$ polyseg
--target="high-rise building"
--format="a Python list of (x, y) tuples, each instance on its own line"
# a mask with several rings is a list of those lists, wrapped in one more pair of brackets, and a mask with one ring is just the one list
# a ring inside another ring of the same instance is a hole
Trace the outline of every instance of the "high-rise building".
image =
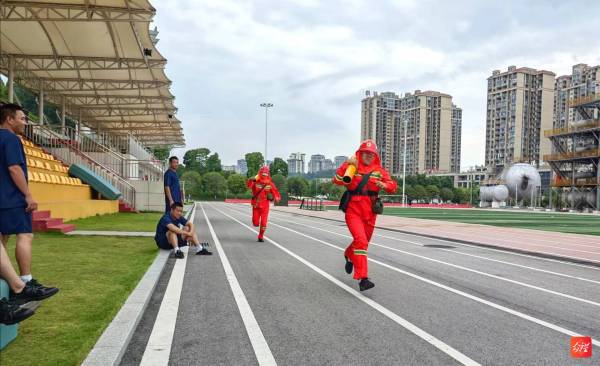
[(239, 174), (247, 174), (248, 169), (247, 167), (247, 163), (245, 159), (240, 159), (237, 161), (236, 172)]
[(348, 158), (347, 156), (335, 156), (334, 159), (334, 168), (336, 169), (340, 167)]
[(361, 123), (361, 140), (374, 139), (378, 147), (383, 166), (393, 175), (401, 175), (403, 170), (404, 138), (404, 129), (406, 120), (406, 174), (441, 172), (460, 172), (460, 155), (462, 111), (452, 103), (452, 99), (450, 95), (434, 91), (423, 91), (417, 90), (413, 93), (406, 93), (403, 97), (391, 92), (377, 93), (372, 94), (367, 90), (366, 97), (362, 100)]
[(543, 165), (542, 156), (551, 152), (551, 142), (543, 136), (544, 130), (551, 128), (553, 123), (553, 107), (555, 74), (549, 71), (537, 70), (531, 68), (510, 66), (504, 73), (496, 69), (488, 79), (486, 130), (486, 143), (485, 164), (492, 173), (499, 174), (504, 167), (516, 162), (523, 162), (539, 167)]
[(600, 119), (600, 110), (590, 111), (591, 115), (586, 118), (569, 106), (569, 101), (588, 95), (600, 93), (600, 65), (590, 67), (585, 64), (579, 64), (572, 66), (572, 75), (564, 75), (557, 78), (555, 84), (554, 115), (553, 128), (563, 128), (583, 119)]
[(299, 153), (291, 153), (287, 161), (288, 165), (288, 170), (289, 174), (304, 174), (305, 172), (305, 158), (306, 154), (298, 152)]
[(311, 155), (311, 158), (308, 164), (308, 173), (316, 173), (322, 170), (323, 170), (323, 163), (325, 160), (325, 156), (320, 154), (314, 154), (316, 155)]
[(322, 163), (321, 170), (333, 170), (334, 168), (334, 164), (332, 160), (330, 159), (324, 159)]

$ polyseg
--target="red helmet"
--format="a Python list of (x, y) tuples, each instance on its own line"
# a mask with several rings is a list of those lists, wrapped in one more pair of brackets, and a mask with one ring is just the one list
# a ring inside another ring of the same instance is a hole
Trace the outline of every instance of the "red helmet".
[(356, 152), (356, 156), (359, 161), (359, 163), (362, 163), (361, 158), (361, 153), (367, 152), (375, 155), (374, 164), (375, 165), (381, 165), (381, 161), (379, 155), (376, 144), (373, 140), (369, 139), (368, 139), (364, 141), (363, 141), (360, 146), (358, 150)]
[(262, 177), (266, 175), (268, 177), (270, 177), (270, 168), (268, 166), (264, 166), (259, 169), (258, 175)]

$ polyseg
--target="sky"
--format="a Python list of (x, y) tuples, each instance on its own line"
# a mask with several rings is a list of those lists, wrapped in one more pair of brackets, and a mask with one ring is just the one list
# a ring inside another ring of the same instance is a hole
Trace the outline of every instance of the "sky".
[(495, 68), (504, 71), (511, 65), (554, 71), (558, 76), (571, 73), (572, 65), (580, 63), (600, 65), (600, 20), (591, 14), (600, 14), (600, 1), (478, 1), (462, 0), (446, 1), (408, 0), (370, 1), (296, 0), (292, 1), (192, 0), (155, 0), (152, 5), (157, 9), (154, 25), (159, 29), (158, 49), (168, 60), (166, 72), (173, 82), (172, 88), (186, 140), (186, 148), (173, 150), (180, 157), (188, 149), (203, 147), (219, 153), (223, 164), (232, 165), (247, 152), (264, 150), (265, 114), (261, 102), (273, 103), (268, 120), (268, 160), (278, 156), (287, 159), (291, 152), (311, 154), (323, 154), (330, 158), (354, 153), (360, 141), (360, 104), (366, 90), (404, 94), (416, 90), (435, 90), (452, 95), (454, 103), (463, 109), (461, 168), (484, 163), (486, 97), (487, 79)]

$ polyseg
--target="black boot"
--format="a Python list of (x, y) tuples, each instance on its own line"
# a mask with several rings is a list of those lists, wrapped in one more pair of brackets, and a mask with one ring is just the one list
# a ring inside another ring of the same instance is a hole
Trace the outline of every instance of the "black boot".
[(353, 270), (353, 263), (351, 261), (350, 262), (346, 256), (345, 259), (346, 261), (345, 266), (345, 270), (347, 274), (351, 274)]
[(360, 280), (359, 285), (360, 291), (364, 291), (372, 288), (376, 285), (367, 278), (364, 278)]

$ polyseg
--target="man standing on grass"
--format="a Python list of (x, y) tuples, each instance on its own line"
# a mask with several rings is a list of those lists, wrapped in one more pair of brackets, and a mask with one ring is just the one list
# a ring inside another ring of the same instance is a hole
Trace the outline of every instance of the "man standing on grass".
[(2, 244), (7, 247), (10, 235), (16, 235), (16, 246), (15, 253), (20, 272), (20, 277), (25, 284), (28, 292), (34, 291), (49, 296), (53, 295), (58, 292), (58, 288), (43, 286), (32, 277), (31, 270), (33, 236), (32, 231), (32, 212), (37, 209), (37, 205), (32, 196), (28, 186), (28, 174), (24, 150), (20, 139), (17, 135), (24, 132), (27, 121), (26, 115), (21, 107), (15, 104), (0, 105), (0, 233)]
[(165, 213), (169, 213), (172, 205), (176, 202), (183, 202), (183, 199), (180, 188), (179, 178), (176, 171), (179, 163), (177, 156), (171, 156), (169, 159), (169, 169), (165, 172), (164, 177), (164, 182), (165, 202), (166, 206), (165, 209)]
[(186, 246), (191, 243), (191, 245), (196, 247), (196, 255), (212, 255), (212, 253), (205, 248), (206, 243), (200, 243), (195, 232), (195, 228), (192, 222), (187, 220), (183, 216), (183, 206), (180, 202), (176, 202), (171, 205), (170, 212), (164, 214), (157, 224), (155, 239), (157, 246), (162, 249), (168, 250), (172, 249), (175, 258), (182, 259), (184, 255), (180, 248)]

